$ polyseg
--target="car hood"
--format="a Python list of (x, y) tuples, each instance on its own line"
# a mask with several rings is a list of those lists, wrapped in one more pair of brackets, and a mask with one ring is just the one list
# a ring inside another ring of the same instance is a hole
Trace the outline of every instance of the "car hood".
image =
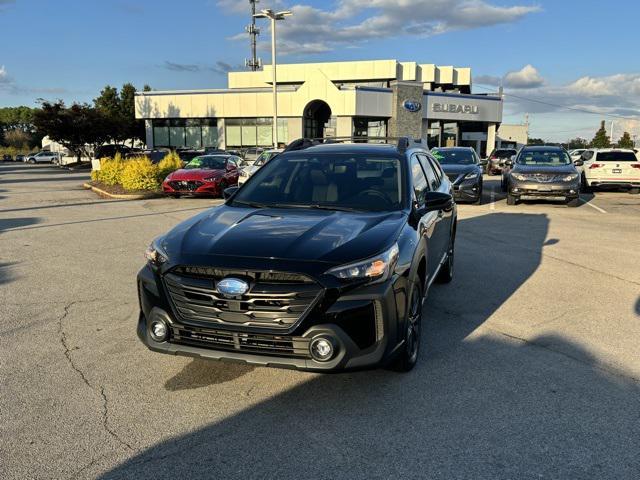
[(565, 173), (568, 174), (577, 172), (575, 165), (571, 164), (564, 166), (531, 166), (516, 164), (511, 171), (514, 173), (542, 173), (561, 174)]
[(476, 165), (465, 165), (445, 164), (441, 164), (443, 171), (448, 175), (454, 175), (466, 174), (477, 171), (480, 168)]
[(393, 245), (406, 221), (406, 212), (357, 213), (320, 210), (264, 208), (260, 209), (232, 207), (223, 205), (198, 215), (178, 225), (163, 238), (163, 246), (170, 259), (175, 260), (183, 256), (196, 256), (210, 255), (327, 262), (337, 264), (346, 263), (376, 255)]
[(173, 172), (170, 176), (170, 180), (174, 181), (175, 180), (183, 181), (184, 180), (201, 180), (205, 178), (216, 177), (222, 176), (224, 174), (224, 170), (214, 169), (180, 169)]

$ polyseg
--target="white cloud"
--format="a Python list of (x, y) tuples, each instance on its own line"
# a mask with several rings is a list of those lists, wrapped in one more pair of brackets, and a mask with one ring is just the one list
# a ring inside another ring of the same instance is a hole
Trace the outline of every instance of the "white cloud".
[[(324, 9), (304, 4), (293, 5), (291, 9), (294, 14), (293, 18), (279, 24), (280, 38), (284, 46), (283, 51), (300, 54), (326, 52), (375, 39), (390, 38), (406, 36), (427, 37), (457, 30), (466, 30), (514, 22), (532, 13), (540, 11), (540, 7), (519, 5), (506, 7), (493, 5), (486, 0), (338, 0), (333, 9)], [(217, 5), (231, 13), (248, 13), (248, 6), (237, 0), (218, 0)], [(261, 4), (260, 8), (267, 8)]]
[(544, 80), (536, 68), (529, 64), (520, 70), (507, 73), (504, 78), (504, 86), (509, 88), (522, 89), (528, 89), (540, 87), (544, 84)]
[(0, 84), (6, 84), (11, 82), (11, 80), (8, 74), (4, 65), (0, 66)]

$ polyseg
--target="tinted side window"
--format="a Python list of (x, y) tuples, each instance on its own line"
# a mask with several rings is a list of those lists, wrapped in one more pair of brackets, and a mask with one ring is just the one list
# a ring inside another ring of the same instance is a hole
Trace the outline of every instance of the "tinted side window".
[(412, 182), (418, 204), (420, 205), (424, 205), (426, 192), (429, 190), (427, 179), (419, 162), (416, 155), (411, 157), (411, 170)]
[(427, 178), (430, 189), (434, 191), (438, 189), (440, 185), (440, 179), (436, 174), (434, 170), (426, 156), (422, 155), (418, 155), (418, 156), (422, 165)]
[(445, 175), (442, 169), (440, 164), (433, 156), (429, 155), (427, 155), (427, 159), (428, 158), (430, 163), (439, 179), (439, 184), (441, 184), (443, 179)]

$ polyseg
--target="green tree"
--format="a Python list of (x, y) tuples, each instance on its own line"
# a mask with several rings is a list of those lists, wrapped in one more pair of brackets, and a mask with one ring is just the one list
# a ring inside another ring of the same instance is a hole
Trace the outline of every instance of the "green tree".
[(529, 138), (528, 143), (528, 145), (537, 146), (542, 146), (546, 144), (545, 140), (544, 140), (540, 138)]
[(610, 139), (606, 132), (605, 123), (604, 119), (601, 123), (600, 129), (597, 131), (593, 139), (590, 144), (591, 148), (610, 148)]
[(630, 149), (634, 148), (634, 143), (629, 133), (625, 131), (622, 136), (618, 142), (618, 147), (621, 148), (626, 148)]
[(587, 140), (579, 137), (574, 138), (568, 141), (567, 148), (568, 150), (579, 149), (584, 149), (588, 148), (589, 144)]
[(90, 152), (110, 139), (112, 134), (110, 121), (103, 111), (87, 104), (74, 104), (67, 108), (62, 100), (54, 103), (43, 101), (40, 109), (35, 111), (33, 121), (36, 128), (42, 135), (48, 135), (52, 140), (61, 144), (73, 153), (80, 163), (82, 156), (90, 156)]

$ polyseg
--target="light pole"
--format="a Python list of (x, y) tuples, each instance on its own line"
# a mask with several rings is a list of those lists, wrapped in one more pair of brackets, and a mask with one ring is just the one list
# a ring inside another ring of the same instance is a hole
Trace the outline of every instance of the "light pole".
[(277, 121), (278, 117), (277, 112), (277, 87), (276, 64), (276, 22), (279, 20), (283, 20), (288, 16), (292, 15), (292, 11), (285, 11), (275, 12), (271, 9), (264, 9), (259, 13), (253, 16), (257, 18), (267, 18), (271, 20), (272, 53), (272, 80), (273, 102), (273, 123), (272, 127), (273, 143), (274, 148), (277, 148), (278, 144), (277, 131)]

